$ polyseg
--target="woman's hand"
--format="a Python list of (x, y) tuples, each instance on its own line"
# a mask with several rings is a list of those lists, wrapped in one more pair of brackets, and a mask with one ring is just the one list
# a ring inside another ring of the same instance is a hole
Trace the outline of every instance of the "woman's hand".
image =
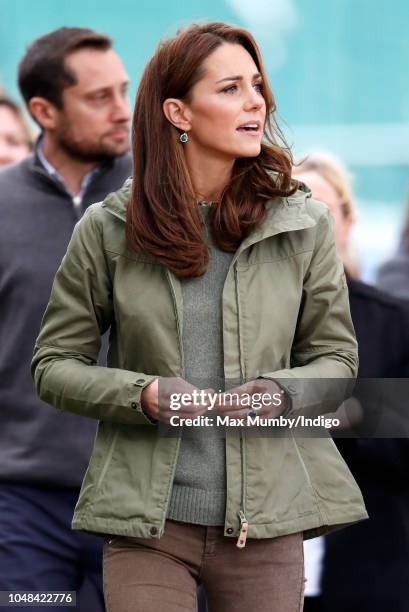
[(250, 414), (252, 416), (260, 416), (273, 418), (277, 417), (285, 411), (288, 405), (288, 399), (283, 389), (274, 381), (260, 378), (246, 383), (235, 388), (230, 389), (220, 396), (220, 400), (215, 407), (217, 414), (223, 417), (228, 416), (234, 418), (245, 418)]
[[(179, 377), (162, 377), (155, 380), (144, 388), (141, 395), (141, 403), (142, 411), (151, 419), (165, 423), (169, 423), (171, 417), (176, 414), (181, 417), (194, 418), (202, 415), (206, 413), (210, 405), (208, 397), (208, 393), (214, 393), (214, 389), (209, 389), (201, 390), (183, 379)], [(185, 402), (181, 401), (183, 394), (185, 397)]]

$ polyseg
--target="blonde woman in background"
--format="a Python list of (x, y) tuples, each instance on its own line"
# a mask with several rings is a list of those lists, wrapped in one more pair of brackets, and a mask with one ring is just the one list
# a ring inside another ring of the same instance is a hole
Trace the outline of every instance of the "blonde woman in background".
[(10, 99), (0, 94), (0, 166), (2, 166), (19, 161), (25, 157), (30, 153), (32, 146), (32, 135), (19, 106)]
[(313, 152), (307, 155), (294, 169), (293, 176), (307, 184), (313, 193), (313, 197), (326, 203), (334, 218), (337, 250), (350, 276), (356, 278), (360, 276), (359, 266), (356, 255), (351, 245), (351, 231), (356, 220), (356, 209), (352, 189), (351, 175), (338, 159), (328, 152)]
[[(362, 490), (370, 519), (347, 530), (305, 542), (306, 586), (305, 612), (382, 612), (387, 608), (397, 612), (403, 612), (409, 609), (407, 586), (409, 578), (409, 544), (404, 536), (409, 522), (409, 488), (407, 484), (407, 469), (409, 462), (409, 447), (407, 439), (371, 439), (368, 435), (373, 405), (369, 396), (362, 397), (357, 389), (355, 393), (363, 408), (363, 420), (359, 427), (359, 439), (337, 439), (337, 445)], [(294, 170), (293, 174), (311, 189), (313, 198), (323, 201), (331, 211), (334, 221), (336, 246), (345, 266), (351, 313), (358, 342), (359, 365), (358, 378), (377, 379), (373, 382), (372, 393), (376, 394), (384, 378), (407, 378), (409, 374), (409, 304), (356, 279), (358, 269), (350, 245), (350, 235), (355, 216), (355, 209), (350, 177), (343, 164), (330, 154), (310, 153)]]

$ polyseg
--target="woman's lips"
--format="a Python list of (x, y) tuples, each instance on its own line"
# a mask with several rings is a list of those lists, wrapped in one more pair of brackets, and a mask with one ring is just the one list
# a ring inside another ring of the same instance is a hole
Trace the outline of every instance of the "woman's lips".
[(249, 120), (245, 122), (238, 126), (237, 130), (238, 132), (253, 136), (259, 136), (261, 132), (261, 123), (259, 120), (255, 119), (253, 120)]
[(259, 127), (256, 129), (252, 129), (238, 128), (235, 130), (242, 134), (244, 134), (250, 136), (260, 136), (261, 132), (261, 130)]

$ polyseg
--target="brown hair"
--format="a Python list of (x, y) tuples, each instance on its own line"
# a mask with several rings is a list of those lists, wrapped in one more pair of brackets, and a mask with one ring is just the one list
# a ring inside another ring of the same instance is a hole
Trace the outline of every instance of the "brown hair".
[(97, 49), (103, 51), (110, 49), (112, 45), (112, 38), (88, 28), (70, 27), (62, 27), (46, 34), (34, 40), (28, 48), (19, 64), (18, 73), (18, 82), (20, 91), (27, 105), (31, 97), (38, 96), (45, 98), (57, 107), (61, 109), (63, 105), (62, 93), (64, 88), (76, 83), (76, 75), (66, 67), (64, 60), (72, 52), (85, 48)]
[[(226, 251), (235, 251), (242, 240), (266, 218), (265, 202), (275, 196), (288, 196), (296, 190), (291, 183), (291, 154), (272, 115), (276, 108), (273, 96), (268, 84), (259, 50), (251, 34), (245, 30), (223, 23), (209, 23), (204, 25), (194, 24), (186, 29), (178, 31), (176, 36), (161, 43), (145, 69), (137, 92), (133, 123), (132, 141), (133, 157), (133, 186), (127, 213), (126, 235), (128, 246), (135, 251), (151, 254), (179, 277), (201, 276), (206, 270), (209, 256), (194, 191), (179, 138), (180, 132), (166, 119), (162, 107), (164, 101), (171, 97), (188, 101), (192, 88), (203, 76), (203, 61), (223, 43), (240, 44), (249, 52), (263, 78), (263, 94), (266, 104), (265, 142), (258, 157), (236, 159), (231, 178), (219, 202), (214, 204), (212, 218), (212, 233), (217, 246)], [(278, 134), (283, 146), (279, 146), (274, 137)]]

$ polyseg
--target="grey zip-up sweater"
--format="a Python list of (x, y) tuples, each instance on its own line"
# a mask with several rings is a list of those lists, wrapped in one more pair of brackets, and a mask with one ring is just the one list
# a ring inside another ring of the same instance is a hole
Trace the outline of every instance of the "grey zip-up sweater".
[[(210, 260), (206, 273), (201, 277), (182, 280), (183, 312), (183, 347), (185, 358), (185, 379), (200, 388), (224, 389), (222, 322), (222, 292), (228, 269), (234, 254), (222, 251), (215, 245), (210, 232), (210, 207), (199, 206), (206, 224), (206, 235), (209, 248)], [(210, 426), (188, 431), (184, 428), (167, 517), (174, 520), (205, 525), (223, 525), (225, 517), (226, 483), (225, 452), (225, 439)]]
[(37, 397), (30, 372), (33, 348), (50, 294), (55, 274), (66, 251), (75, 223), (88, 205), (101, 200), (109, 193), (119, 188), (131, 172), (131, 160), (128, 155), (117, 158), (94, 175), (86, 189), (80, 206), (75, 206), (72, 197), (60, 182), (48, 174), (34, 154), (24, 160), (0, 171), (0, 481), (15, 483), (54, 486), (80, 487), (92, 449), (96, 426), (94, 420), (66, 412), (58, 412)]

